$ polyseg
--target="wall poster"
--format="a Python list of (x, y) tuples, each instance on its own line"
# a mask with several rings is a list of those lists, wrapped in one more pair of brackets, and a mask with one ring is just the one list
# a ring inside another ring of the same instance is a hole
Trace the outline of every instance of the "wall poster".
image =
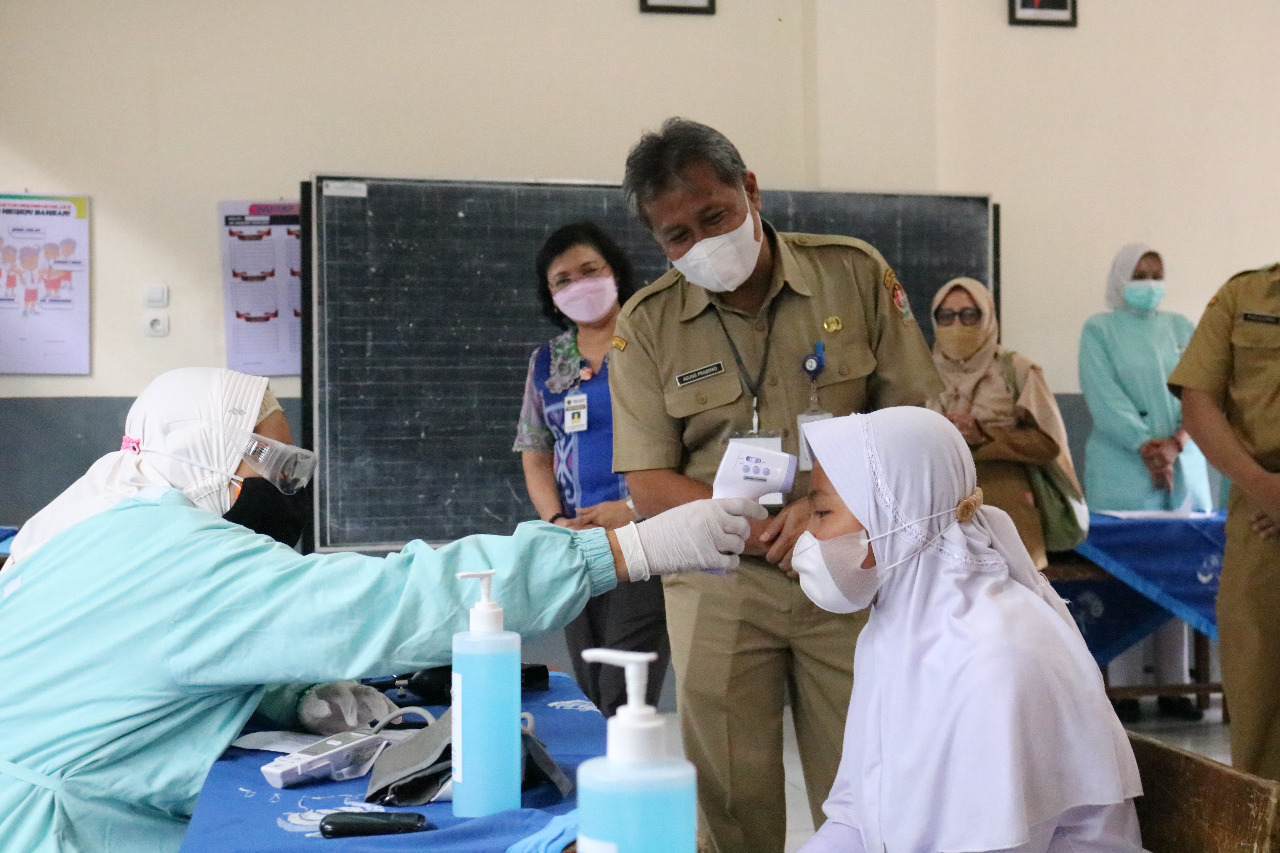
[(228, 201), (219, 203), (220, 238), (222, 251), (227, 362), (228, 368), (249, 374), (270, 376), (299, 374), (301, 361), (301, 324), (300, 279), (301, 270), (300, 205), (296, 202), (268, 202)]
[(0, 195), (0, 374), (86, 374), (90, 373), (89, 252), (88, 198), (78, 197), (48, 197), (25, 195)]

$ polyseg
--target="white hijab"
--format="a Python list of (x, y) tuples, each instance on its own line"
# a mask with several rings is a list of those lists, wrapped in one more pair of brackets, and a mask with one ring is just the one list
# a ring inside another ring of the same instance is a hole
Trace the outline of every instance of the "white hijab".
[(1134, 243), (1123, 246), (1115, 255), (1108, 278), (1105, 300), (1108, 307), (1115, 310), (1141, 314), (1124, 301), (1124, 288), (1132, 281), (1134, 269), (1143, 256), (1149, 253), (1158, 254), (1154, 249), (1144, 244)]
[(960, 433), (941, 415), (921, 408), (901, 407), (805, 424), (805, 437), (842, 500), (873, 537), (903, 527), (872, 545), (877, 564), (891, 568), (856, 647), (854, 683), (839, 774), (824, 808), (827, 817), (860, 829), (866, 850), (947, 852), (1010, 849), (1029, 840), (1029, 828), (1077, 806), (1115, 804), (1141, 794), (1137, 767), (1125, 734), (1106, 697), (1101, 674), (1060, 597), (1035, 569), (1008, 514), (984, 506), (966, 523), (958, 523), (953, 509), (977, 486), (973, 459)]
[(95, 462), (83, 476), (23, 525), (13, 542), (7, 568), (23, 560), (56, 534), (83, 520), (104, 511), (145, 488), (156, 486), (177, 488), (197, 506), (222, 516), (230, 507), (229, 484), (244, 450), (221, 426), (250, 431), (255, 427), (269, 380), (218, 368), (184, 368), (165, 373), (153, 380), (136, 399), (127, 416), (124, 437), (128, 447), (105, 455)]

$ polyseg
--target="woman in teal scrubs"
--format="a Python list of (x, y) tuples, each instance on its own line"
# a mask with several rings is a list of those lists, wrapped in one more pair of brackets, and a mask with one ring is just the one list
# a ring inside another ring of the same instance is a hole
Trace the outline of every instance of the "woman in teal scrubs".
[[(1085, 496), (1092, 510), (1172, 510), (1188, 505), (1191, 510), (1212, 509), (1206, 459), (1182, 427), (1181, 405), (1165, 385), (1195, 329), (1191, 321), (1179, 314), (1156, 310), (1165, 290), (1162, 257), (1147, 245), (1129, 244), (1116, 253), (1107, 283), (1106, 302), (1111, 311), (1091, 316), (1084, 326), (1079, 351), (1079, 380), (1094, 425), (1086, 444)], [(1187, 625), (1172, 619), (1154, 634), (1155, 663), (1160, 684), (1188, 682)], [(1112, 683), (1128, 685), (1142, 681), (1142, 646), (1126, 651), (1108, 667)], [(1198, 720), (1202, 715), (1188, 697), (1160, 697), (1156, 703), (1161, 715)], [(1127, 723), (1141, 718), (1137, 699), (1116, 702), (1117, 711)]]
[(1194, 324), (1180, 314), (1155, 310), (1163, 294), (1163, 266), (1160, 256), (1146, 245), (1130, 244), (1118, 252), (1108, 280), (1106, 302), (1111, 311), (1091, 316), (1084, 326), (1079, 351), (1079, 381), (1094, 424), (1086, 445), (1085, 491), (1090, 508), (1105, 510), (1163, 510), (1179, 508), (1189, 497), (1192, 510), (1212, 509), (1206, 461), (1182, 427), (1180, 401), (1169, 392), (1166, 382), (1192, 335)]
[(522, 523), (512, 536), (472, 536), (434, 550), (419, 540), (382, 559), (350, 554), (306, 555), (222, 517), (254, 491), (242, 436), (254, 431), (268, 381), (226, 370), (190, 368), (164, 374), (147, 387), (129, 412), (123, 449), (103, 457), (75, 484), (24, 526), (0, 578), (0, 849), (20, 851), (176, 851), (207, 771), (274, 685), (317, 684), (449, 663), (452, 634), (465, 629), (478, 584), (456, 578), (457, 572), (494, 569), (493, 595), (504, 606), (507, 629), (534, 634), (562, 627), (590, 598), (614, 588), (619, 579), (636, 579), (697, 566), (733, 567), (749, 530), (743, 515), (765, 516), (758, 504), (709, 501), (686, 505), (679, 517), (664, 513), (627, 531), (573, 531), (541, 522)]

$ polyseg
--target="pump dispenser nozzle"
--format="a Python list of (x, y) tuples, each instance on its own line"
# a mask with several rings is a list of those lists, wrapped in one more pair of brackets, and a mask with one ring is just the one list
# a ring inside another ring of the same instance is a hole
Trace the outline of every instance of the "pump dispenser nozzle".
[(627, 762), (643, 762), (667, 759), (666, 725), (653, 706), (645, 704), (649, 664), (657, 659), (657, 654), (652, 652), (634, 652), (600, 648), (583, 650), (582, 656), (585, 661), (624, 667), (628, 700), (608, 721), (607, 736), (607, 756), (611, 759)]
[(472, 632), (491, 633), (503, 631), (503, 609), (492, 600), (492, 578), (495, 573), (493, 569), (484, 571), (464, 572), (457, 573), (457, 578), (475, 578), (481, 581), (481, 599), (471, 608), (469, 628)]

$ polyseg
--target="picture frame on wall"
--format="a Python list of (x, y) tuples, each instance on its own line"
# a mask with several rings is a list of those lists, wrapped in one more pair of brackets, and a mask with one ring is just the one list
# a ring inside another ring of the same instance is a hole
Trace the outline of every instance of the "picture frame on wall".
[(645, 13), (666, 13), (715, 15), (715, 0), (640, 0), (640, 12)]
[(1077, 0), (1009, 0), (1009, 24), (1014, 25), (1028, 25), (1077, 27)]

